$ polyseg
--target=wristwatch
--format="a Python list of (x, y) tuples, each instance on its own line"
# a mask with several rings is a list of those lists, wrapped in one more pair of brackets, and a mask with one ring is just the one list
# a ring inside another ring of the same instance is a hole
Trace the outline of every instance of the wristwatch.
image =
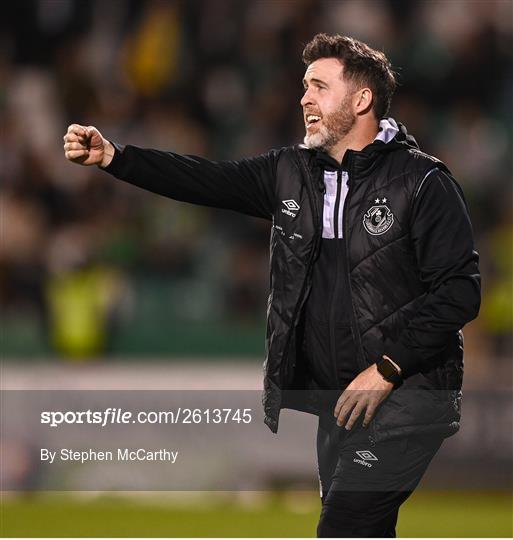
[(377, 362), (377, 370), (383, 377), (387, 381), (393, 383), (395, 390), (402, 385), (403, 381), (401, 374), (399, 370), (391, 360), (387, 358), (383, 358), (383, 360)]

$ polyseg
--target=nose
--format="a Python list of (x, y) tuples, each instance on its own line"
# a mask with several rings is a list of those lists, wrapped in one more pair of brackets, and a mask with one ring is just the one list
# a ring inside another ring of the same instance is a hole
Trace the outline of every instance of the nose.
[(300, 102), (301, 106), (304, 107), (308, 104), (312, 104), (313, 103), (309, 89), (306, 89)]

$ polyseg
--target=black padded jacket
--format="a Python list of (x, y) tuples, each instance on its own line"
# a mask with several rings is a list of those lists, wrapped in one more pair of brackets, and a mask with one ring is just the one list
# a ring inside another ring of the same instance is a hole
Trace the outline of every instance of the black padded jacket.
[[(372, 442), (415, 432), (432, 432), (448, 437), (459, 428), (463, 365), (463, 342), (461, 328), (478, 314), (480, 302), (480, 279), (471, 223), (462, 191), (443, 162), (420, 151), (413, 138), (400, 123), (400, 132), (387, 144), (377, 140), (360, 151), (346, 151), (343, 165), (349, 172), (349, 191), (345, 202), (343, 227), (347, 253), (347, 278), (351, 293), (351, 326), (358, 353), (358, 366), (363, 370), (386, 354), (401, 366), (406, 381), (380, 407), (370, 425), (369, 436)], [(318, 393), (308, 376), (301, 353), (303, 306), (311, 285), (312, 268), (317, 255), (322, 231), (323, 193), (323, 171), (316, 152), (300, 145), (271, 151), (264, 155), (242, 160), (216, 162), (199, 157), (115, 144), (116, 152), (106, 171), (137, 186), (180, 201), (232, 210), (272, 221), (270, 248), (270, 292), (268, 303), (263, 403), (266, 424), (276, 433), (281, 409), (292, 408), (318, 414), (320, 410)]]

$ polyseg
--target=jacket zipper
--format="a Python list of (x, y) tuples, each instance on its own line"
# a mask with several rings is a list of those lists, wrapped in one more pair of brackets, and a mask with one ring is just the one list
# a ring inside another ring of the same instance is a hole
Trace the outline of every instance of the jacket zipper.
[(335, 325), (334, 321), (335, 311), (335, 299), (337, 296), (337, 291), (339, 284), (339, 225), (338, 227), (339, 221), (340, 201), (342, 188), (342, 173), (341, 169), (337, 169), (337, 187), (334, 211), (334, 230), (336, 257), (335, 281), (331, 298), (330, 305), (329, 331), (330, 339), (330, 355), (334, 376), (334, 380), (338, 387), (338, 374), (336, 357), (335, 336)]
[(337, 169), (337, 188), (335, 204), (334, 213), (334, 221), (335, 219), (334, 228), (334, 233), (335, 239), (338, 239), (339, 230), (338, 229), (340, 202), (341, 193), (342, 179), (341, 169)]
[[(353, 168), (354, 160), (352, 152), (348, 149), (348, 168), (349, 172), (348, 187), (348, 192), (345, 199), (343, 209), (343, 221), (342, 226), (345, 249), (346, 249), (346, 276), (349, 294), (349, 299), (351, 307), (350, 313), (351, 317), (351, 331), (358, 350), (357, 359), (359, 365), (362, 371), (369, 367), (365, 365), (363, 345), (362, 345), (360, 333), (357, 326), (357, 319), (353, 299), (350, 275), (350, 263), (349, 258), (350, 254), (349, 250), (347, 229), (348, 231), (348, 215), (347, 208), (350, 199), (355, 178)], [(375, 422), (371, 422), (372, 435), (368, 436), (371, 446), (375, 446), (376, 436)]]

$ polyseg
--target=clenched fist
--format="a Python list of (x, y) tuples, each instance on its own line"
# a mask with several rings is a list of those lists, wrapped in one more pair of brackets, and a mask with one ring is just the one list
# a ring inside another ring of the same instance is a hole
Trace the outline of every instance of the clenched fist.
[(68, 127), (67, 133), (63, 136), (65, 157), (70, 161), (86, 166), (93, 165), (98, 165), (101, 167), (107, 167), (112, 160), (114, 153), (114, 148), (110, 142), (103, 138), (100, 132), (93, 126), (82, 126), (77, 124), (73, 124)]

